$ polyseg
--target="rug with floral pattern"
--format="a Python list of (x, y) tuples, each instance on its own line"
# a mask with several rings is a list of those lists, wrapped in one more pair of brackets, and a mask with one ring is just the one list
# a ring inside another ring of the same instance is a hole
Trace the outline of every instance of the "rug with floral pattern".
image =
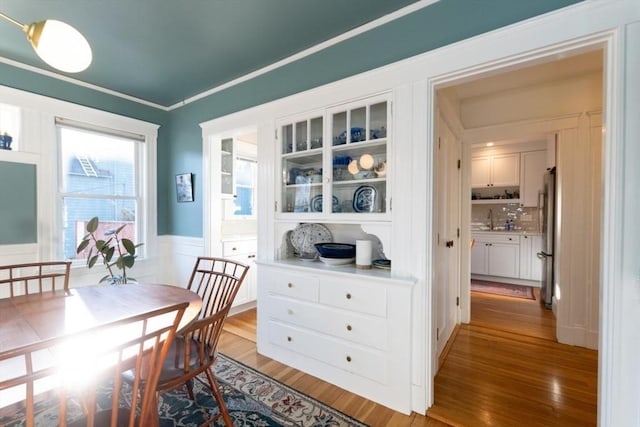
[[(219, 353), (215, 368), (215, 374), (235, 427), (302, 426), (318, 427), (367, 426), (362, 423), (241, 363)], [(194, 385), (195, 402), (190, 399), (185, 388), (163, 393), (160, 397), (160, 427), (185, 427), (198, 426), (219, 412), (214, 399), (208, 388), (195, 380)], [(57, 412), (54, 408), (48, 409), (46, 403), (39, 404), (37, 426), (47, 427), (57, 425)], [(15, 427), (24, 425), (23, 413), (0, 415), (0, 426)], [(105, 388), (102, 399), (106, 408), (109, 403), (109, 389)], [(219, 417), (215, 425), (224, 425), (223, 419)]]

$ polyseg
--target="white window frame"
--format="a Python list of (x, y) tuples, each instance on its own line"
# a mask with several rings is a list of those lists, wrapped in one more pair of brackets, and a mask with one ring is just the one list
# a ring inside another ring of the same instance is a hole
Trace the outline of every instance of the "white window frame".
[[(145, 242), (142, 238), (146, 237), (144, 224), (147, 216), (141, 217), (140, 213), (144, 205), (143, 193), (144, 195), (143, 178), (140, 171), (145, 169), (144, 163), (146, 147), (146, 140), (143, 135), (135, 134), (117, 129), (108, 129), (87, 124), (68, 120), (57, 116), (56, 121), (57, 153), (57, 184), (56, 202), (60, 219), (57, 223), (57, 230), (63, 230), (65, 218), (64, 210), (65, 204), (63, 199), (68, 198), (114, 200), (132, 200), (135, 204), (135, 229), (136, 234), (135, 243)], [(135, 187), (134, 196), (114, 196), (105, 194), (97, 195), (75, 192), (65, 192), (63, 188), (64, 174), (61, 155), (62, 145), (62, 128), (93, 133), (103, 136), (111, 136), (130, 140), (135, 142), (134, 158), (135, 170), (134, 179)], [(62, 237), (54, 248), (57, 260), (65, 258)], [(136, 253), (139, 259), (145, 259), (147, 247), (143, 244)], [(85, 264), (85, 259), (74, 259), (74, 264)], [(91, 218), (84, 218), (88, 221)]]
[[(52, 117), (53, 143), (49, 145), (55, 151), (50, 158), (55, 159), (55, 165), (49, 173), (53, 185), (49, 184), (53, 198), (51, 204), (53, 211), (48, 216), (53, 219), (53, 227), (48, 240), (38, 239), (43, 242), (49, 241), (54, 242), (53, 246), (40, 248), (49, 258), (62, 259), (63, 255), (62, 238), (61, 232), (64, 219), (63, 212), (63, 203), (60, 192), (62, 173), (59, 169), (60, 162), (59, 157), (60, 145), (58, 139), (58, 127), (55, 122), (57, 117), (98, 129), (141, 135), (145, 139), (137, 154), (136, 180), (138, 203), (136, 215), (137, 227), (137, 243), (144, 243), (137, 263), (154, 256), (154, 248), (156, 248), (157, 219), (156, 215), (150, 215), (157, 207), (156, 186), (156, 154), (157, 126), (134, 119), (75, 105), (70, 103), (68, 111), (59, 112)], [(78, 259), (73, 265), (84, 265), (84, 261)], [(39, 191), (39, 200), (43, 192)]]

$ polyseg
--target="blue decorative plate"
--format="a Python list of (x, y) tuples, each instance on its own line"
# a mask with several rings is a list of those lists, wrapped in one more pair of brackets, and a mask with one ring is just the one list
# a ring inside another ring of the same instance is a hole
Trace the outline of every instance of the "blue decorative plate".
[(303, 223), (295, 227), (290, 234), (290, 242), (299, 255), (308, 254), (315, 254), (316, 250), (314, 245), (317, 243), (332, 242), (332, 235), (328, 228), (321, 224), (315, 223)]
[(391, 260), (383, 259), (377, 259), (372, 261), (372, 263), (373, 267), (381, 269), (389, 270), (391, 267)]
[[(311, 211), (314, 212), (322, 212), (323, 206), (323, 196), (321, 195), (315, 195), (311, 200)], [(338, 212), (339, 202), (336, 196), (333, 196), (332, 199), (333, 208), (333, 212)]]
[(372, 186), (368, 185), (364, 185), (357, 188), (354, 193), (353, 200), (353, 208), (355, 212), (363, 213), (364, 212), (374, 212), (376, 209), (377, 199), (377, 190)]

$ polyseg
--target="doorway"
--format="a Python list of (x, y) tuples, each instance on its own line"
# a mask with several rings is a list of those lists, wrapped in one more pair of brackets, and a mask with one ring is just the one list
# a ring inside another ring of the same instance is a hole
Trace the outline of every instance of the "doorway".
[(230, 313), (235, 313), (255, 307), (257, 294), (257, 282), (255, 262), (257, 258), (258, 244), (257, 230), (258, 214), (258, 133), (255, 127), (243, 127), (210, 135), (206, 137), (210, 167), (206, 168), (205, 181), (210, 184), (203, 189), (206, 193), (205, 226), (206, 239), (205, 252), (206, 256), (222, 257), (234, 260), (250, 266), (243, 285), (236, 296)]
[[(604, 95), (603, 90), (603, 50), (599, 47), (588, 51), (569, 55), (562, 60), (554, 60), (515, 70), (499, 71), (470, 80), (450, 82), (436, 89), (437, 111), (447, 113), (447, 120), (456, 123), (463, 141), (461, 217), (461, 248), (466, 240), (471, 241), (471, 207), (470, 162), (473, 144), (500, 141), (516, 144), (532, 138), (544, 138), (551, 133), (557, 133), (559, 137), (556, 160), (562, 168), (561, 184), (564, 191), (559, 200), (566, 202), (561, 206), (557, 249), (566, 255), (557, 258), (556, 303), (554, 312), (560, 323), (556, 331), (560, 341), (589, 348), (597, 348), (599, 313), (599, 236), (601, 212), (599, 185), (593, 178), (601, 179), (602, 134), (600, 130)], [(461, 302), (461, 323), (469, 323), (471, 319), (470, 276), (470, 251), (462, 251), (459, 272), (459, 290)], [(571, 331), (577, 320), (571, 313), (573, 307), (589, 307), (581, 312), (582, 320), (588, 325), (579, 337)], [(583, 90), (578, 96), (569, 97), (573, 92), (572, 85), (592, 81), (589, 87), (597, 93), (587, 93)], [(580, 203), (568, 203), (586, 195), (588, 203), (579, 210)], [(580, 246), (590, 248), (579, 252), (578, 256), (567, 255)], [(581, 279), (587, 289), (580, 289), (571, 283)], [(576, 271), (576, 265), (590, 266), (582, 271)], [(553, 108), (545, 110), (546, 105), (555, 99)], [(435, 266), (444, 263), (436, 254)], [(582, 255), (588, 261), (582, 263), (575, 261)], [(583, 225), (570, 224), (574, 219)], [(578, 230), (587, 230), (581, 236)]]

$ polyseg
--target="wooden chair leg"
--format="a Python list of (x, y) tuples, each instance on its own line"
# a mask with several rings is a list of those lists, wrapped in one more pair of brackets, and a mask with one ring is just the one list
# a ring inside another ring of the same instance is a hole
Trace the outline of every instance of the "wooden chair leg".
[(191, 400), (195, 402), (195, 398), (193, 390), (193, 379), (189, 379), (186, 383), (188, 394)]
[(205, 371), (209, 382), (211, 390), (217, 403), (219, 407), (220, 414), (221, 414), (225, 423), (226, 427), (233, 427), (233, 423), (223, 398), (217, 382), (210, 368)]

